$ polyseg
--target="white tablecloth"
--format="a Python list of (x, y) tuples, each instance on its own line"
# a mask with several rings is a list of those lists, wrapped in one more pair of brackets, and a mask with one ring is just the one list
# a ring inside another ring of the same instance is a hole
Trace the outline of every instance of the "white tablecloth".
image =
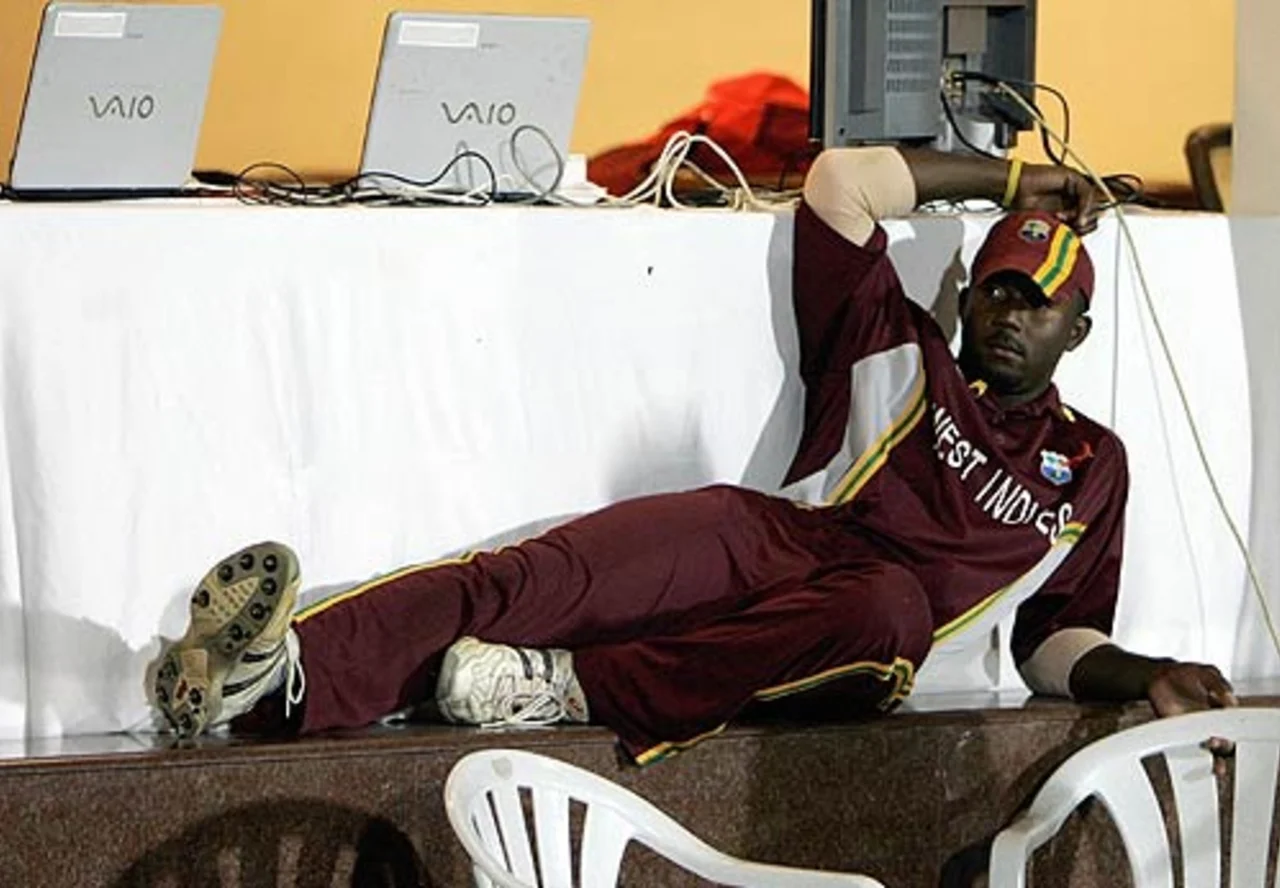
[[(309, 587), (333, 587), (637, 494), (726, 480), (774, 490), (798, 437), (800, 397), (790, 290), (791, 221), (789, 215), (499, 208), (480, 210), (277, 210), (229, 204), (0, 207), (0, 739), (112, 730), (133, 726), (145, 716), (142, 671), (163, 636), (181, 634), (190, 586), (214, 559), (248, 541), (275, 537), (296, 546)], [(1100, 272), (1093, 336), (1060, 370), (1067, 401), (1118, 430), (1128, 445), (1133, 481), (1118, 637), (1139, 650), (1208, 659), (1239, 675), (1278, 671), (1246, 593), (1242, 564), (1214, 506), (1112, 221), (1089, 241)], [(1160, 313), (1227, 501), (1243, 525), (1250, 514), (1251, 455), (1249, 390), (1229, 226), (1213, 217), (1137, 217), (1133, 222)], [(924, 218), (892, 224), (893, 252), (910, 291), (954, 324), (954, 289), (988, 219)], [(991, 656), (925, 680), (925, 687), (1017, 686), (1009, 664)]]

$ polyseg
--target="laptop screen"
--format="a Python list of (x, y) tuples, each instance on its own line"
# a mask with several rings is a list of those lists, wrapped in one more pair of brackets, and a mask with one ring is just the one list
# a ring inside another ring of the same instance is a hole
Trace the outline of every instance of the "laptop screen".
[(46, 7), (9, 183), (14, 190), (178, 189), (188, 181), (194, 162), (221, 25), (222, 11), (214, 6), (179, 6), (55, 3)]
[(568, 152), (586, 60), (590, 26), (586, 19), (573, 18), (395, 13), (389, 19), (361, 168), (364, 174), (388, 173), (449, 191), (495, 190), (499, 193), (536, 193), (550, 189)]

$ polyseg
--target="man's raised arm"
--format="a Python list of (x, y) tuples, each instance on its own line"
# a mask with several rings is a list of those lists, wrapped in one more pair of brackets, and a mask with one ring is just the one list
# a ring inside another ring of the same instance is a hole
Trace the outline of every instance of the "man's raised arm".
[(884, 147), (828, 149), (816, 159), (805, 182), (805, 201), (821, 219), (847, 239), (861, 246), (868, 242), (878, 221), (906, 214), (919, 205), (938, 200), (986, 199), (1019, 210), (1037, 209), (1055, 213), (1082, 234), (1096, 228), (1097, 193), (1087, 179), (1069, 168), (946, 153), (931, 150)]

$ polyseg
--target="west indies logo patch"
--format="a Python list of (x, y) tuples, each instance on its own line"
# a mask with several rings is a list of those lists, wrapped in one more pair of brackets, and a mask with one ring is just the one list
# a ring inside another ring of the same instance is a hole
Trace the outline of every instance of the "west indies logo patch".
[(1050, 239), (1052, 227), (1045, 221), (1041, 219), (1028, 219), (1019, 230), (1019, 236), (1025, 241), (1031, 243), (1042, 243)]
[(1069, 458), (1062, 454), (1052, 451), (1041, 451), (1041, 464), (1040, 471), (1042, 476), (1055, 485), (1062, 486), (1070, 483), (1074, 476), (1073, 469), (1088, 460), (1094, 458), (1094, 453), (1089, 443), (1085, 442), (1077, 455)]
[(1072, 480), (1073, 474), (1068, 458), (1062, 454), (1051, 451), (1041, 451), (1041, 465), (1040, 469), (1042, 476), (1052, 483), (1058, 486), (1066, 485)]

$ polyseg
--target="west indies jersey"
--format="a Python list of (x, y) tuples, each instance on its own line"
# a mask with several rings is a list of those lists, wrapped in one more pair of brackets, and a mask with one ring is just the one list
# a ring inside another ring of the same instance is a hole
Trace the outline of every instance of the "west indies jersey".
[(794, 297), (801, 349), (801, 374), (806, 388), (804, 433), (787, 482), (823, 472), (823, 494), (834, 518), (916, 573), (931, 600), (936, 647), (984, 632), (1017, 607), (1013, 654), (1020, 664), (1057, 630), (1082, 627), (1110, 633), (1117, 599), (1128, 479), (1123, 445), (1113, 433), (1063, 404), (1054, 388), (1030, 403), (1002, 410), (981, 381), (963, 378), (943, 332), (925, 310), (907, 298), (887, 253), (887, 235), (879, 226), (865, 247), (848, 241), (802, 204), (795, 220)]

